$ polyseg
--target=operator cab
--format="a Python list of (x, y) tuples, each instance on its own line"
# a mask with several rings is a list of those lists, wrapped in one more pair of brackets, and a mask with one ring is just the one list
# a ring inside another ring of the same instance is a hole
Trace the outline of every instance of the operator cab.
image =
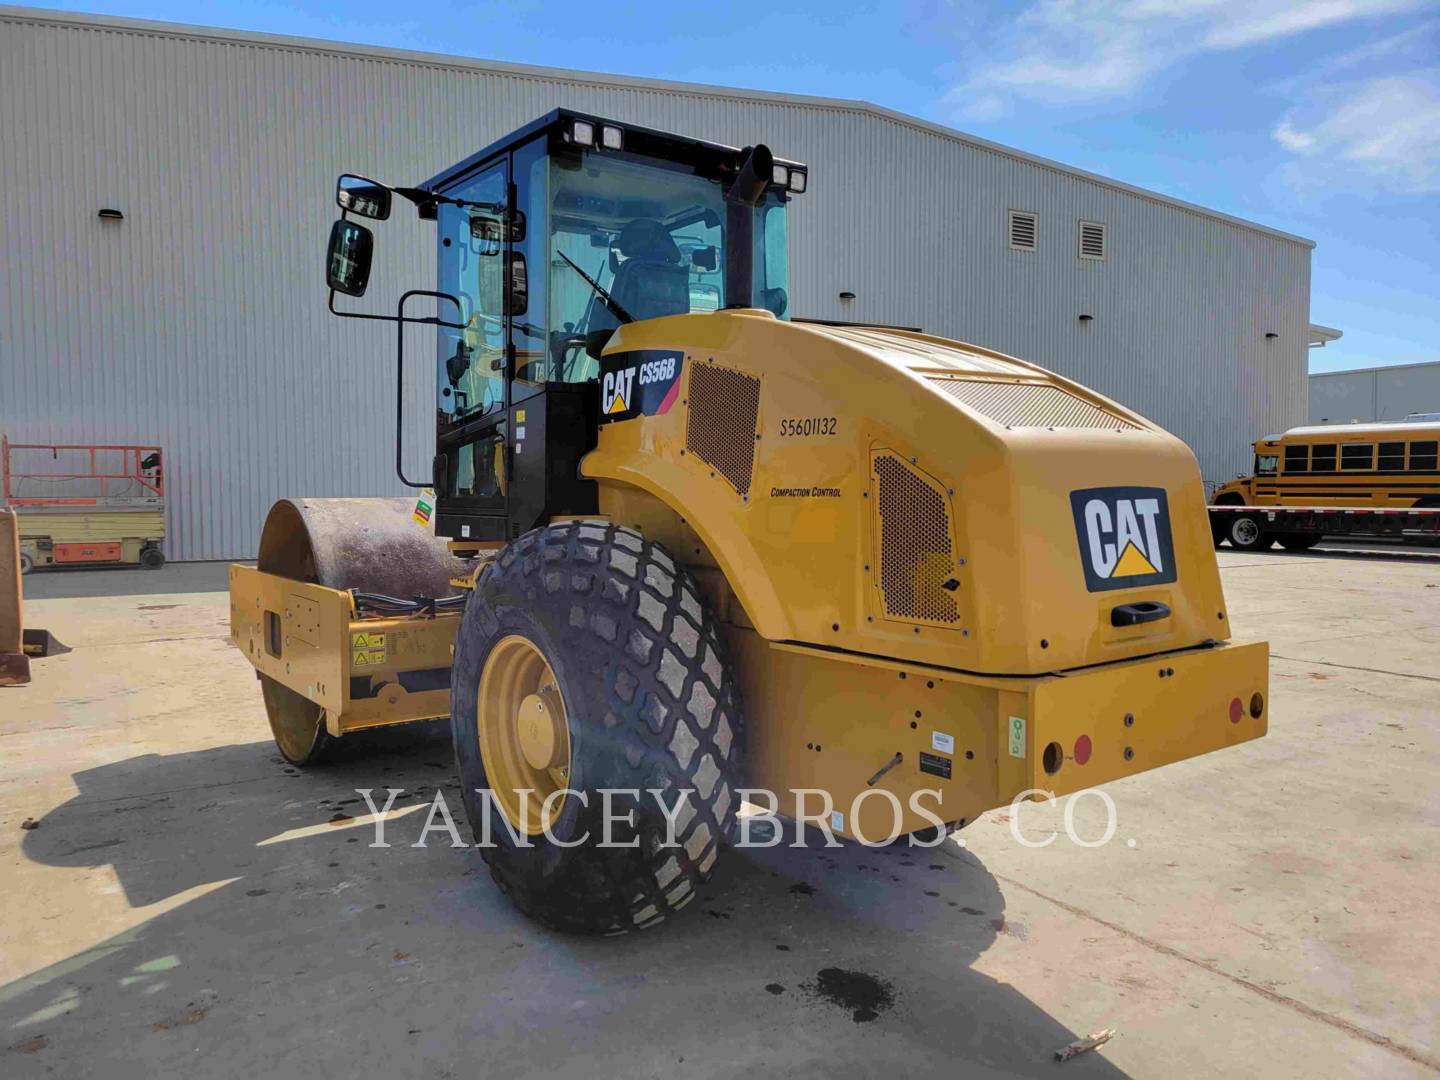
[[(600, 354), (620, 323), (740, 307), (760, 307), (782, 319), (789, 318), (786, 204), (808, 184), (806, 167), (774, 158), (762, 145), (744, 150), (644, 129), (562, 109), (545, 116), (413, 189), (392, 189), (355, 177), (343, 177), (336, 200), (348, 212), (378, 219), (388, 215), (391, 190), (416, 203), (422, 216), (437, 220), (437, 291), (450, 306), (435, 319), (409, 319), (437, 324), (436, 533), (459, 540), (505, 541), (558, 515), (595, 513), (596, 486), (578, 475), (579, 460), (595, 445), (598, 425)], [(363, 294), (371, 250), (368, 230), (342, 218), (331, 235), (331, 290)]]

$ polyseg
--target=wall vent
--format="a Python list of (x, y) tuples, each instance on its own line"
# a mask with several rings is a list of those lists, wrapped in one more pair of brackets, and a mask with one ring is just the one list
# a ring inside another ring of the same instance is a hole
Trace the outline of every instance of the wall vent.
[(686, 437), (686, 449), (725, 478), (741, 496), (748, 495), (752, 478), (761, 380), (737, 371), (704, 363), (693, 363), (690, 367)]
[(1015, 250), (1033, 250), (1037, 249), (1038, 233), (1038, 217), (1035, 213), (1010, 209), (1008, 213), (1008, 226), (1009, 246)]
[(949, 625), (959, 620), (956, 598), (958, 583), (946, 492), (934, 481), (891, 452), (878, 450), (871, 458), (875, 480), (874, 523), (877, 553), (877, 575), (887, 616), (905, 621)]
[(1104, 260), (1107, 255), (1107, 226), (1102, 223), (1079, 221), (1079, 257), (1083, 259), (1096, 260)]

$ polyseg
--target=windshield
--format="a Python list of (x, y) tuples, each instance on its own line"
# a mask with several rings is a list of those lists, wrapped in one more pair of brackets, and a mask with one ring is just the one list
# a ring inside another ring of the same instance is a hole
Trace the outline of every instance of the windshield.
[[(615, 328), (624, 318), (639, 320), (677, 314), (712, 312), (724, 307), (725, 205), (720, 184), (652, 160), (629, 159), (623, 154), (589, 152), (577, 162), (552, 159), (550, 173), (549, 323), (554, 361), (550, 376), (554, 381), (581, 382), (597, 377), (599, 364), (585, 350), (585, 334)], [(781, 318), (789, 317), (784, 195), (771, 190), (755, 211), (754, 300)]]

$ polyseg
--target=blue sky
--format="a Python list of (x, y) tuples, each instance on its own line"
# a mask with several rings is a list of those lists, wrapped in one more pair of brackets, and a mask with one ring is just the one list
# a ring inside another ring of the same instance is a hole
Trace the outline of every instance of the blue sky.
[(614, 0), (391, 4), (372, 2), (227, 3), (222, 0), (95, 2), (46, 6), (459, 54), (489, 59), (866, 100), (1315, 240), (1311, 320), (1343, 329), (1344, 339), (1310, 355), (1313, 371), (1440, 360), (1440, 0), (1026, 0), (1016, 3), (910, 0), (865, 4), (810, 0), (761, 5), (619, 3)]

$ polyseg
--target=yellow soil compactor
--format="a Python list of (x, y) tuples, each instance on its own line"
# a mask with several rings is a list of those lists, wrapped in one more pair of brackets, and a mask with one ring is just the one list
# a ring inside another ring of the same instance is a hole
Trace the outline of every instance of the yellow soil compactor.
[[(758, 145), (741, 150), (558, 109), (413, 189), (341, 176), (327, 262), (332, 312), (396, 322), (401, 376), (405, 324), (433, 324), (438, 339), (436, 451), (430, 476), (406, 482), (434, 489), (433, 499), (291, 500), (276, 504), (264, 527), (257, 569), (232, 568), (232, 636), (259, 673), (270, 723), (285, 759), (304, 766), (354, 730), (449, 716), (469, 821), (495, 879), (522, 910), (557, 929), (612, 933), (655, 924), (690, 901), (735, 833), (742, 797), (829, 826), (840, 836), (868, 840), (960, 825), (1033, 789), (1059, 795), (1256, 738), (1266, 732), (1267, 646), (1231, 643), (1197, 462), (1181, 441), (1119, 405), (1023, 360), (921, 333), (792, 317), (787, 276), (787, 206), (810, 186), (809, 170)], [(392, 314), (353, 310), (367, 286), (375, 240), (359, 219), (384, 220), (403, 199), (436, 224), (438, 283), (405, 293)]]

